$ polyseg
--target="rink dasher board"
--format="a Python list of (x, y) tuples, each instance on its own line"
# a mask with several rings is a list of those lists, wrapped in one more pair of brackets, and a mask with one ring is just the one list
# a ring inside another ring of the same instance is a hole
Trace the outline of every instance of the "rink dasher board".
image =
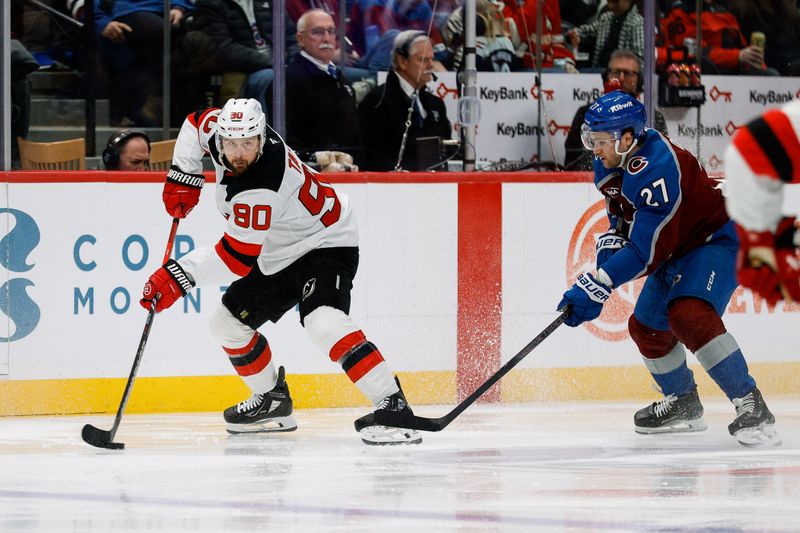
[[(478, 179), (456, 174), (423, 174), (330, 176), (338, 191), (349, 196), (360, 226), (361, 261), (353, 292), (352, 317), (378, 346), (393, 369), (407, 376), (423, 402), (448, 401), (459, 385), (487, 377), (553, 319), (555, 304), (582, 267), (592, 267), (594, 237), (603, 225), (601, 201), (587, 174), (484, 174)], [(11, 251), (3, 282), (24, 289), (9, 291), (9, 316), (0, 332), (4, 342), (5, 383), (0, 380), (0, 392), (12, 382), (88, 380), (78, 387), (91, 397), (92, 391), (114, 390), (129, 371), (146, 313), (137, 304), (141, 286), (160, 263), (171, 220), (161, 207), (161, 178), (157, 173), (111, 184), (103, 172), (74, 173), (74, 182), (36, 182), (19, 173), (6, 185), (5, 240)], [(223, 287), (203, 287), (199, 296), (158, 315), (138, 376), (160, 380), (152, 387), (170, 390), (172, 378), (195, 387), (213, 380), (226, 395), (236, 382), (226, 358), (209, 334), (206, 326)], [(599, 380), (619, 367), (640, 370), (640, 356), (623, 328), (637, 291), (635, 285), (618, 289), (616, 299), (594, 325), (558, 331), (520, 364), (520, 369), (547, 369), (534, 374), (545, 389), (576, 378)], [(770, 311), (748, 292), (739, 289), (732, 299), (725, 321), (753, 365), (762, 365), (784, 394), (798, 392), (781, 378), (796, 371), (798, 340), (791, 332), (799, 310), (786, 306)], [(300, 328), (296, 311), (292, 310), (277, 324), (263, 327), (277, 363), (286, 365), (293, 380), (306, 379), (310, 392), (329, 377), (331, 389), (348, 388), (338, 367), (317, 351)], [(214, 245), (225, 229), (208, 184), (200, 204), (180, 226), (175, 247), (178, 257), (196, 246)], [(510, 378), (498, 396), (503, 399), (529, 398), (533, 393), (527, 379), (516, 378), (521, 391), (512, 390)], [(597, 386), (595, 396), (638, 391), (642, 383)], [(799, 205), (797, 191), (787, 188), (787, 204)], [(481, 230), (484, 240), (463, 238)], [(344, 403), (362, 401), (347, 392)]]

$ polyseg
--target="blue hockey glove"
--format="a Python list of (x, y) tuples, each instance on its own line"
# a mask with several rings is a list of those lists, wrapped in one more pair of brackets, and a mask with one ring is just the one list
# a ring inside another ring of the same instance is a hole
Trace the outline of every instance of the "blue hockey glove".
[(626, 245), (628, 244), (629, 240), (624, 236), (614, 230), (610, 230), (599, 237), (596, 244), (596, 268), (598, 269), (612, 256)]
[(571, 314), (563, 322), (570, 327), (575, 327), (585, 322), (593, 320), (601, 314), (603, 304), (609, 299), (612, 289), (597, 281), (589, 272), (579, 275), (576, 282), (565, 294), (556, 309), (562, 309), (567, 305), (571, 305)]

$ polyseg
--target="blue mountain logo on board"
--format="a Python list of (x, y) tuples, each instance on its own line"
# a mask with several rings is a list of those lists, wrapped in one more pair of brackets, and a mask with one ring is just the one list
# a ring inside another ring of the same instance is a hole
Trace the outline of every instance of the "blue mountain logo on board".
[[(34, 219), (24, 212), (16, 209), (0, 208), (0, 213), (7, 214), (15, 220), (12, 230), (0, 240), (0, 265), (10, 272), (18, 273), (31, 271), (35, 264), (28, 264), (28, 258), (40, 241), (40, 231)], [(12, 342), (28, 336), (36, 327), (40, 320), (41, 314), (39, 306), (31, 299), (27, 292), (27, 287), (35, 285), (31, 280), (24, 278), (14, 278), (10, 278), (0, 286), (0, 310), (7, 316), (14, 327), (9, 327), (9, 332), (14, 331), (9, 337), (0, 337), (0, 342)]]

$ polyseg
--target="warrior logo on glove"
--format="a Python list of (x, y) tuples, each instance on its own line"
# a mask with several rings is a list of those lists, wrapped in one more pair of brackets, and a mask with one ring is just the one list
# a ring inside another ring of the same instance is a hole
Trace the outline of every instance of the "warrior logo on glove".
[(154, 300), (156, 305), (156, 312), (162, 311), (170, 307), (177, 299), (186, 295), (195, 285), (194, 281), (188, 276), (179, 263), (170, 259), (165, 265), (152, 274), (143, 289), (143, 293), (140, 303), (145, 309), (149, 310)]

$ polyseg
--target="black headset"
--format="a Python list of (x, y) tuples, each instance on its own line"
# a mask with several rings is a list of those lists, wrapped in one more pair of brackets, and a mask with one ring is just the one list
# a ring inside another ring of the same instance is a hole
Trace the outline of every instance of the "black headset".
[(114, 170), (118, 169), (120, 162), (120, 152), (125, 145), (131, 138), (140, 137), (146, 141), (149, 152), (151, 141), (144, 131), (132, 129), (125, 129), (111, 135), (105, 148), (102, 153), (102, 159), (104, 166), (107, 170)]
[(415, 31), (408, 36), (396, 49), (396, 53), (406, 58), (409, 58), (411, 44), (418, 38), (423, 36), (428, 37), (427, 33), (423, 31)]

